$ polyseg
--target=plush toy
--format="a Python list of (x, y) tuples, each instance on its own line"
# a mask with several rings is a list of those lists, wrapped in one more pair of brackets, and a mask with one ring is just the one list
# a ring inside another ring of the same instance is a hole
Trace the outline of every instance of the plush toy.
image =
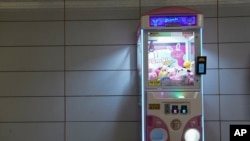
[(195, 72), (195, 68), (194, 63), (195, 65), (194, 61), (185, 61), (183, 64), (183, 68), (185, 68), (189, 71), (187, 72), (193, 72), (194, 73)]
[(179, 68), (177, 69), (176, 78), (178, 80), (186, 80), (188, 77), (188, 70), (185, 68)]
[(149, 80), (153, 80), (157, 79), (157, 74), (153, 68), (149, 68), (148, 77)]
[(187, 60), (183, 63), (183, 67), (187, 69), (190, 69), (191, 67), (191, 61)]
[(189, 72), (188, 75), (189, 80), (188, 83), (189, 85), (193, 85), (194, 83), (194, 73), (193, 72)]
[(158, 75), (158, 80), (162, 80), (160, 79), (164, 78), (168, 76), (168, 71), (167, 71), (165, 66), (163, 67), (162, 67)]
[(194, 83), (194, 73), (191, 71), (185, 68), (183, 68), (179, 70), (178, 73), (178, 77), (181, 78), (182, 82), (182, 84), (187, 85), (193, 85)]
[(162, 69), (162, 67), (159, 67), (155, 69), (155, 73), (157, 74), (157, 77)]
[(169, 68), (168, 71), (168, 75), (170, 79), (171, 80), (175, 80), (176, 79), (177, 67), (171, 67), (173, 68)]

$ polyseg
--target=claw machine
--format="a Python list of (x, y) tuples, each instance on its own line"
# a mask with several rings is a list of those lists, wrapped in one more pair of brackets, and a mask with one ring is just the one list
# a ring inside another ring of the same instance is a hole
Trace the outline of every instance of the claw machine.
[(204, 141), (204, 130), (203, 108), (202, 75), (206, 73), (206, 56), (202, 56), (202, 38), (203, 16), (201, 13), (195, 10), (183, 7), (163, 7), (161, 8), (150, 11), (141, 17), (138, 29), (137, 56), (137, 67), (140, 86), (140, 99), (139, 97), (140, 113), (141, 141)]

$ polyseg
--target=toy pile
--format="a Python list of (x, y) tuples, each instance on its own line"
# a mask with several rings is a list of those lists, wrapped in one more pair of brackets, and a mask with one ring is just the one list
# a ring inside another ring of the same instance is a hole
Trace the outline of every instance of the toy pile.
[(161, 83), (161, 85), (170, 86), (181, 86), (190, 85), (194, 85), (194, 62), (192, 61), (185, 61), (183, 64), (183, 66), (177, 66), (179, 65), (174, 66), (170, 65), (163, 65), (159, 67), (155, 68), (149, 66), (148, 76), (148, 80), (151, 81), (160, 81)]

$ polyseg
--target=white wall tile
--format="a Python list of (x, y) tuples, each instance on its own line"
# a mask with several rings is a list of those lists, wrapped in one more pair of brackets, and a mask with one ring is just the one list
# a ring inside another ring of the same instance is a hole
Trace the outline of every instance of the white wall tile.
[(224, 120), (249, 120), (250, 118), (249, 107), (250, 109), (250, 102), (249, 104), (250, 96), (248, 95), (222, 95), (220, 98), (220, 104), (221, 110), (220, 108), (221, 115), (221, 119)]
[(139, 19), (139, 7), (117, 7), (119, 8), (113, 7), (107, 7), (105, 8), (67, 8), (66, 11), (66, 20), (112, 20), (117, 19), (121, 20), (126, 19)]
[(219, 42), (249, 42), (250, 40), (249, 35), (250, 37), (250, 26), (249, 28), (250, 21), (250, 17), (232, 17), (230, 18), (219, 18)]
[(218, 70), (207, 70), (207, 74), (205, 75), (203, 75), (203, 90), (204, 94), (219, 94), (219, 85)]
[(205, 117), (204, 115), (205, 120), (219, 120), (219, 96), (217, 95), (218, 96), (212, 95), (204, 95), (204, 113)]
[(69, 45), (96, 45), (115, 44), (136, 44), (136, 30), (138, 22), (138, 20), (109, 20), (107, 21), (67, 21), (66, 24), (66, 44)]
[(136, 47), (133, 45), (124, 45), (120, 46), (73, 46), (67, 47), (66, 56), (66, 69), (69, 70), (131, 70), (131, 69), (135, 70), (136, 68)]
[[(249, 1), (245, 1), (245, 2), (241, 4), (239, 3), (235, 3), (235, 0), (219, 0), (219, 15), (220, 17), (231, 16), (250, 16), (250, 8), (249, 10), (250, 3)], [(225, 4), (223, 3), (227, 3), (225, 2), (231, 3), (230, 2), (235, 4)]]
[(121, 0), (91, 0), (86, 1), (86, 0), (81, 1), (71, 0), (67, 0), (65, 1), (66, 11), (66, 20), (97, 20), (103, 19), (101, 20), (110, 19), (120, 19), (118, 20), (125, 19), (139, 19), (139, 0), (125, 0), (127, 1)]
[[(9, 8), (4, 9), (0, 9), (0, 21), (39, 21), (46, 21), (51, 20), (49, 21), (56, 20), (63, 20), (64, 18), (64, 14), (63, 3), (62, 1), (64, 0), (60, 0), (62, 2), (59, 2), (59, 0), (56, 0), (57, 2), (54, 6), (58, 8), (33, 8), (29, 9), (21, 8), (16, 7), (18, 8), (7, 9)], [(26, 3), (24, 2), (23, 2), (24, 4)]]
[(203, 43), (216, 43), (217, 41), (217, 19), (215, 18), (205, 18), (204, 20), (203, 35)]
[(31, 71), (52, 70), (63, 70), (64, 68), (64, 48), (62, 47), (0, 47), (0, 71)]
[(0, 91), (0, 96), (63, 96), (64, 94), (64, 73), (62, 72), (0, 72), (0, 86), (1, 84)]
[(66, 6), (65, 16), (66, 20), (102, 20), (119, 19), (119, 20), (126, 19), (124, 20), (131, 19), (139, 19), (139, 0), (125, 0), (127, 1), (121, 0), (98, 0), (84, 1), (66, 0), (65, 6)]
[(218, 13), (217, 8), (217, 7), (216, 3), (217, 5), (217, 0), (207, 0), (205, 1), (209, 3), (210, 4), (198, 5), (193, 5), (189, 7), (191, 8), (201, 12), (204, 16), (205, 18), (212, 17), (217, 17), (217, 11)]
[(66, 95), (70, 96), (75, 95), (133, 95), (137, 94), (137, 86), (136, 71), (76, 71), (74, 72), (66, 72)]
[(249, 93), (250, 73), (249, 69), (222, 69), (219, 71), (220, 81), (220, 94), (249, 94)]
[(96, 141), (100, 140), (105, 141), (138, 141), (139, 139), (139, 135), (140, 135), (138, 131), (139, 126), (137, 122), (67, 122), (66, 127), (67, 125), (66, 134), (66, 140), (69, 141)]
[(136, 121), (138, 120), (137, 97), (135, 96), (110, 96), (106, 97), (68, 97), (66, 103), (66, 115), (66, 120), (69, 121)]
[(64, 41), (64, 23), (62, 22), (0, 22), (0, 46), (24, 46), (45, 45), (63, 45)]
[(28, 141), (63, 141), (64, 139), (64, 124), (62, 123), (0, 123), (0, 139), (3, 141)]
[(230, 139), (230, 131), (229, 133), (230, 129), (230, 125), (249, 125), (250, 123), (249, 121), (222, 121), (221, 124), (221, 141), (229, 141)]
[(220, 44), (219, 47), (219, 53), (220, 51), (219, 60), (220, 68), (249, 68), (250, 66), (249, 64), (250, 60), (250, 43), (230, 43), (225, 44)]
[(52, 98), (44, 97), (35, 98), (33, 97), (26, 97), (20, 98), (22, 97), (11, 98), (7, 97), (3, 97), (1, 98), (0, 99), (0, 111), (1, 115), (0, 118), (0, 122), (16, 122), (37, 121), (63, 121), (64, 119), (64, 100), (63, 98), (59, 98), (51, 97)]
[(207, 141), (221, 141), (220, 138), (220, 122), (218, 121), (205, 121), (205, 125), (204, 132), (205, 130), (204, 138), (205, 136), (204, 140)]
[(218, 45), (216, 44), (203, 44), (202, 54), (205, 56), (207, 56), (207, 68), (218, 68)]

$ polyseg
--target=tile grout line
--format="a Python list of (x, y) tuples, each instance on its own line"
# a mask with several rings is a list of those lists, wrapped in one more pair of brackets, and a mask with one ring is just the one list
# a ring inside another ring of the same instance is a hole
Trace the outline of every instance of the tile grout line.
[(64, 141), (68, 140), (65, 138), (67, 137), (66, 132), (67, 132), (66, 125), (67, 127), (66, 122), (66, 4), (65, 6), (66, 0), (62, 1), (64, 2), (64, 6), (63, 11), (64, 13), (63, 18), (64, 16), (63, 23), (63, 28), (64, 26), (63, 30), (64, 30), (63, 32), (64, 36), (63, 34), (64, 40), (63, 38), (64, 42), (64, 71), (63, 69), (64, 75), (64, 80), (63, 78), (64, 84), (64, 127), (63, 131), (64, 129), (63, 135)]
[(221, 103), (221, 96), (220, 92), (221, 94), (220, 89), (221, 89), (220, 86), (220, 67), (219, 69), (220, 63), (219, 58), (220, 54), (219, 50), (220, 52), (219, 46), (220, 48), (219, 35), (219, 0), (217, 0), (217, 18), (216, 23), (217, 21), (216, 25), (217, 23), (216, 27), (217, 25), (217, 32), (216, 30), (217, 34), (217, 46), (218, 58), (217, 62), (218, 60), (218, 67), (217, 65), (218, 69), (218, 89), (219, 87), (218, 92), (219, 92), (218, 99), (219, 104), (218, 102), (219, 110), (218, 108), (219, 112), (219, 136), (220, 134), (219, 139), (222, 140), (222, 136), (221, 135), (222, 131), (221, 118), (221, 105), (220, 107)]

